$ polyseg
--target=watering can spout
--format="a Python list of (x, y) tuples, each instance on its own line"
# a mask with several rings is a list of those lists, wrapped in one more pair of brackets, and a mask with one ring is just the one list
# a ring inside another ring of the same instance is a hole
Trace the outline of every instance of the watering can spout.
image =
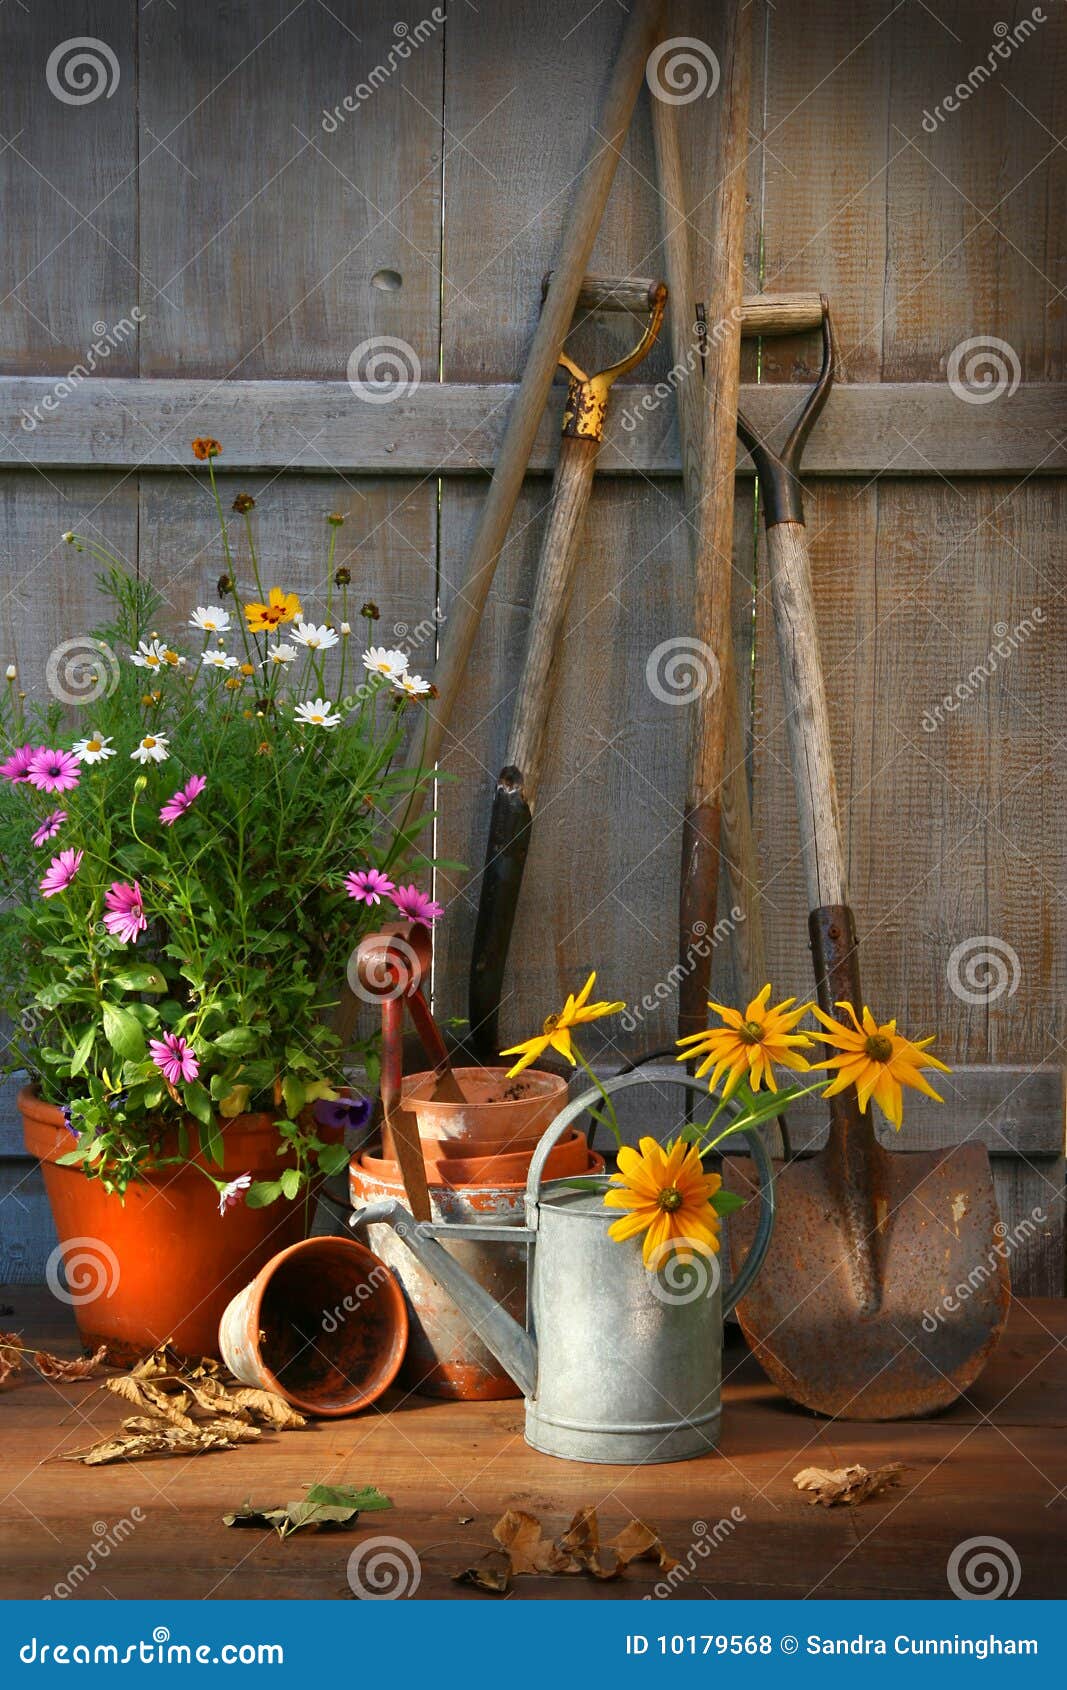
[[(447, 1292), (476, 1329), (480, 1339), (503, 1366), (528, 1400), (536, 1396), (537, 1352), (533, 1338), (455, 1260), (436, 1238), (437, 1227), (431, 1222), (417, 1222), (400, 1201), (389, 1199), (375, 1203), (353, 1215), (350, 1224), (354, 1229), (373, 1224), (388, 1224), (432, 1277)], [(508, 1227), (506, 1236), (512, 1240), (522, 1236), (522, 1229)], [(441, 1229), (455, 1236), (460, 1229), (449, 1225)], [(480, 1228), (470, 1230), (482, 1234), (492, 1229)]]

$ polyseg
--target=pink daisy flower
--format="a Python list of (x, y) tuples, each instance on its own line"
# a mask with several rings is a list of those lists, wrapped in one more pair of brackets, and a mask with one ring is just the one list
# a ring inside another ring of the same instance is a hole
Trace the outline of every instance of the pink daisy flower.
[(444, 914), (444, 908), (415, 886), (411, 885), (394, 889), (391, 895), (394, 904), (401, 914), (409, 920), (429, 926), (438, 918)]
[(29, 767), (34, 757), (41, 753), (45, 748), (25, 745), (14, 750), (0, 767), (0, 776), (13, 783), (23, 783), (27, 781)]
[(251, 1177), (249, 1173), (244, 1173), (230, 1181), (219, 1190), (219, 1212), (221, 1216), (225, 1215), (228, 1209), (234, 1207), (243, 1199), (243, 1195), (251, 1185)]
[(135, 943), (139, 933), (147, 929), (147, 921), (143, 909), (142, 894), (138, 883), (114, 882), (106, 894), (105, 899), (108, 913), (103, 916), (104, 925), (111, 934), (126, 943)]
[(349, 896), (354, 899), (365, 902), (368, 906), (380, 904), (382, 896), (391, 896), (396, 890), (393, 882), (381, 871), (375, 868), (350, 872), (345, 878), (344, 884)]
[(74, 879), (81, 865), (83, 858), (83, 851), (69, 849), (60, 852), (51, 862), (48, 869), (39, 884), (44, 897), (49, 898), (66, 890)]
[(61, 825), (68, 819), (68, 813), (60, 809), (48, 814), (31, 836), (31, 842), (36, 848), (43, 845), (57, 834)]
[(79, 762), (72, 752), (42, 748), (35, 751), (28, 764), (26, 780), (37, 789), (44, 792), (59, 792), (76, 788), (79, 783)]
[(149, 1040), (149, 1048), (152, 1061), (172, 1085), (176, 1085), (181, 1081), (193, 1081), (199, 1073), (199, 1061), (191, 1047), (183, 1036), (173, 1033), (167, 1033), (162, 1040)]
[(162, 807), (159, 813), (161, 821), (166, 825), (170, 826), (190, 807), (206, 786), (206, 777), (193, 775), (184, 787), (175, 792)]

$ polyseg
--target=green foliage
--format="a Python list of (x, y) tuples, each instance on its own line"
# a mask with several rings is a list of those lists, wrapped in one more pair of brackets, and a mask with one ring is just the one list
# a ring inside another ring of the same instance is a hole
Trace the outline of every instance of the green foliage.
[[(278, 1181), (252, 1186), (249, 1202), (295, 1200), (313, 1176), (341, 1168), (342, 1150), (315, 1133), (311, 1105), (343, 1084), (343, 1051), (330, 1023), (354, 945), (382, 916), (346, 896), (344, 875), (373, 866), (397, 875), (426, 866), (409, 813), (421, 772), (400, 762), (417, 703), (362, 668), (359, 635), (342, 635), (331, 650), (300, 649), (294, 663), (274, 664), (268, 652), (291, 636), (296, 622), (254, 633), (237, 597), (224, 600), (231, 627), (220, 636), (188, 625), (162, 633), (160, 597), (95, 544), (74, 539), (105, 565), (99, 584), (111, 607), (106, 624), (83, 641), (91, 699), (73, 708), (28, 702), (10, 680), (0, 696), (0, 760), (22, 745), (67, 748), (99, 735), (115, 754), (93, 763), (81, 757), (77, 789), (47, 794), (22, 781), (0, 780), (0, 867), (5, 895), (0, 912), (0, 1000), (15, 1025), (7, 1066), (28, 1069), (45, 1099), (67, 1107), (78, 1140), (66, 1158), (119, 1193), (146, 1168), (194, 1159), (219, 1188), (227, 1121), (247, 1110), (269, 1110), (293, 1163)], [(107, 893), (118, 882), (138, 887), (147, 925), (130, 944), (107, 929)], [(153, 1059), (152, 1041), (179, 1037), (195, 1058), (196, 1077), (168, 1079)], [(52, 857), (65, 849), (83, 853), (77, 873), (66, 890), (45, 899), (38, 884)], [(348, 580), (305, 618), (340, 630), (347, 626)], [(207, 785), (170, 826), (160, 807), (195, 774)], [(325, 699), (342, 720), (334, 729), (298, 720), (296, 706)], [(47, 814), (67, 812), (54, 838), (35, 850), (29, 837)], [(147, 735), (166, 746), (166, 761), (137, 762), (131, 755)], [(252, 549), (250, 601), (267, 601)], [(214, 667), (204, 657), (223, 648), (241, 667)], [(158, 640), (156, 659), (138, 666), (132, 654)], [(236, 572), (234, 550), (223, 525), (227, 570)]]

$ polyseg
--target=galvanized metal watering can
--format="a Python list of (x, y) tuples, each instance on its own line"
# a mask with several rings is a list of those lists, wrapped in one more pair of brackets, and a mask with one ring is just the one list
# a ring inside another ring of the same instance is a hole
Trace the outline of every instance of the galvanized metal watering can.
[[(719, 1439), (723, 1316), (744, 1296), (761, 1266), (770, 1241), (774, 1211), (773, 1168), (758, 1133), (749, 1135), (760, 1178), (760, 1220), (748, 1258), (725, 1299), (720, 1288), (719, 1259), (696, 1256), (686, 1265), (670, 1254), (656, 1273), (645, 1268), (639, 1241), (616, 1242), (607, 1233), (618, 1212), (606, 1209), (601, 1194), (575, 1189), (560, 1181), (542, 1185), (542, 1174), (551, 1149), (584, 1111), (602, 1100), (592, 1089), (567, 1105), (540, 1139), (528, 1173), (525, 1228), (417, 1222), (397, 1200), (374, 1204), (353, 1216), (352, 1226), (387, 1222), (477, 1328), (480, 1337), (522, 1389), (526, 1402), (525, 1438), (535, 1449), (561, 1458), (589, 1462), (631, 1464), (676, 1461), (707, 1453)], [(528, 1246), (527, 1329), (522, 1328), (455, 1262), (440, 1240), (524, 1240)], [(644, 1084), (677, 1084), (708, 1098), (707, 1086), (686, 1076), (634, 1072), (604, 1082), (608, 1094)]]

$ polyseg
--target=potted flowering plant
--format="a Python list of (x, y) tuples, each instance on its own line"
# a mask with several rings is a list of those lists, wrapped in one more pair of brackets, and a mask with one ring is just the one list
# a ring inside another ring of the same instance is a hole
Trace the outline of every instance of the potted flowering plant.
[[(30, 1072), (21, 1100), (28, 1147), (41, 1158), (61, 1242), (74, 1240), (66, 1271), (85, 1336), (136, 1349), (167, 1338), (196, 1354), (215, 1349), (220, 1310), (272, 1253), (306, 1233), (315, 1181), (345, 1166), (344, 1120), (369, 1115), (369, 1104), (341, 1097), (347, 1052), (330, 1021), (349, 957), (383, 898), (407, 918), (432, 923), (440, 908), (399, 874), (421, 860), (410, 815), (421, 772), (401, 762), (410, 722), (432, 689), (409, 670), (405, 653), (374, 645), (375, 606), (349, 611), (350, 571), (333, 565), (339, 517), (330, 516), (325, 602), (316, 616), (293, 591), (263, 584), (246, 494), (233, 501), (246, 533), (238, 546), (223, 513), (213, 470), (218, 442), (196, 441), (220, 515), (227, 568), (213, 603), (190, 606), (180, 631), (163, 625), (160, 597), (101, 546), (72, 534), (64, 538), (99, 562), (111, 619), (90, 639), (58, 648), (81, 655), (77, 682), (55, 683), (47, 706), (28, 702), (10, 665), (0, 713), (0, 862), (7, 892), (0, 923), (4, 1005), (16, 1025), (7, 1066)], [(235, 583), (245, 568), (255, 588), (244, 595)], [(71, 721), (72, 683), (83, 699)], [(89, 1290), (71, 1280), (77, 1264)]]

